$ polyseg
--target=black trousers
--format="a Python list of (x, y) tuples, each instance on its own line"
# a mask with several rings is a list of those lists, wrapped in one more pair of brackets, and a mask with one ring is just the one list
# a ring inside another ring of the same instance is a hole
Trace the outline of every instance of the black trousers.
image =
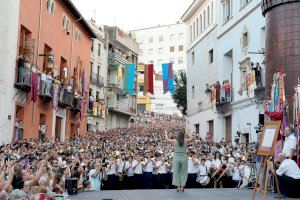
[(166, 189), (166, 186), (167, 174), (158, 174), (158, 188), (161, 189)]
[(144, 188), (147, 189), (152, 189), (152, 172), (144, 172)]
[(135, 188), (133, 189), (142, 189), (143, 187), (143, 175), (141, 174), (134, 174), (134, 182)]
[(152, 176), (152, 188), (154, 189), (158, 189), (158, 175), (154, 174)]
[(114, 175), (108, 175), (108, 188), (106, 189), (110, 190), (114, 190), (117, 189), (117, 176), (113, 174)]
[(196, 183), (197, 175), (196, 173), (192, 174), (188, 174), (188, 176), (186, 186), (188, 188), (195, 188), (196, 187)]
[(134, 176), (128, 176), (124, 177), (125, 179), (124, 180), (126, 184), (124, 185), (126, 185), (126, 189), (134, 189)]
[(280, 191), (283, 196), (286, 196), (294, 198), (298, 198), (300, 197), (300, 193), (299, 189), (300, 179), (295, 179), (284, 175), (282, 176), (278, 176), (279, 182), (279, 187)]

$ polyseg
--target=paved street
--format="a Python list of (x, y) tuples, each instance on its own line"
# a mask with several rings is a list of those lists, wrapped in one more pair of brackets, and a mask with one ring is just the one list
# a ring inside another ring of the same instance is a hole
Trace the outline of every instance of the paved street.
[[(103, 191), (99, 193), (94, 192), (88, 193), (82, 193), (76, 196), (71, 196), (70, 200), (80, 200), (84, 199), (85, 200), (91, 199), (98, 200), (148, 200), (152, 199), (157, 200), (194, 200), (198, 199), (211, 200), (249, 200), (251, 195), (252, 190), (247, 190), (225, 189), (192, 189), (184, 191), (186, 193), (177, 193), (173, 190), (134, 190), (128, 191), (130, 190), (116, 191)], [(268, 200), (274, 199), (273, 194), (268, 196)], [(260, 194), (258, 194), (256, 199), (258, 200), (262, 199)]]

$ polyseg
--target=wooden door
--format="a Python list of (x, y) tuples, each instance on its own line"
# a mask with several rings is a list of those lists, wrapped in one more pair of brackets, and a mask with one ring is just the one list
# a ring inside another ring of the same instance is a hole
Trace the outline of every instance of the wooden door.
[(226, 132), (225, 134), (226, 142), (231, 142), (232, 138), (232, 116), (229, 116), (225, 118), (226, 124)]

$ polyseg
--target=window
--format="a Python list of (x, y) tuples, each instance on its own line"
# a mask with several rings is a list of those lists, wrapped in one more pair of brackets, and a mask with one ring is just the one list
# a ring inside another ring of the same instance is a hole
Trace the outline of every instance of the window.
[(200, 15), (200, 33), (204, 32), (203, 31), (203, 28), (202, 15)]
[(194, 98), (194, 96), (195, 88), (193, 84), (192, 89), (192, 98)]
[(175, 62), (174, 58), (170, 58), (169, 61), (170, 63), (174, 64)]
[(102, 44), (98, 43), (98, 56), (101, 56), (101, 45)]
[(193, 41), (192, 36), (192, 25), (190, 25), (190, 42), (192, 42)]
[(195, 54), (196, 53), (192, 52), (192, 64), (195, 64)]
[(245, 32), (244, 34), (243, 32), (242, 43), (243, 48), (247, 47), (249, 42), (248, 32)]
[(199, 34), (199, 19), (197, 17), (196, 24), (196, 28), (197, 32), (196, 30), (197, 33), (197, 37)]
[(232, 0), (225, 0), (223, 4), (223, 22), (226, 23), (232, 16)]
[(204, 9), (203, 18), (203, 25), (205, 31), (206, 28), (206, 11)]
[(179, 40), (183, 40), (184, 38), (184, 34), (183, 33), (179, 33)]
[(100, 94), (99, 91), (96, 91), (96, 99), (99, 99), (100, 98)]
[(47, 9), (50, 13), (50, 14), (54, 16), (55, 8), (55, 4), (54, 0), (48, 0), (47, 3)]
[(175, 50), (175, 46), (171, 46), (170, 48), (170, 52), (174, 52)]
[(139, 86), (139, 91), (142, 92), (144, 91), (144, 86), (142, 85)]
[(250, 2), (252, 0), (240, 0), (240, 7), (242, 8)]
[(90, 75), (92, 78), (93, 66), (93, 62), (90, 62)]
[(153, 49), (149, 49), (149, 55), (153, 55)]
[(91, 50), (93, 53), (94, 49), (94, 40), (92, 38), (91, 43)]
[(63, 26), (65, 30), (70, 31), (70, 20), (64, 13), (63, 15)]
[(193, 41), (195, 38), (195, 22), (193, 22)]
[(210, 64), (213, 63), (214, 58), (213, 55), (213, 50), (212, 48), (209, 52), (209, 62)]
[(159, 42), (162, 42), (163, 40), (163, 36), (159, 36)]
[(81, 33), (77, 28), (76, 33), (76, 40), (79, 44), (82, 38), (82, 34)]
[(149, 43), (153, 43), (153, 37), (150, 37), (149, 39)]
[(184, 49), (183, 45), (179, 45), (179, 51), (183, 51), (183, 47)]
[(183, 62), (183, 57), (179, 57), (181, 58), (178, 58), (178, 64), (183, 64), (184, 60)]
[(180, 74), (185, 73), (185, 70), (183, 68), (182, 70), (178, 70), (178, 72), (176, 73)]
[(208, 25), (210, 25), (210, 7), (208, 5), (207, 12)]
[(171, 34), (170, 37), (170, 41), (174, 41), (175, 39), (175, 34)]
[(163, 48), (162, 47), (158, 49), (158, 53), (161, 54), (163, 54)]

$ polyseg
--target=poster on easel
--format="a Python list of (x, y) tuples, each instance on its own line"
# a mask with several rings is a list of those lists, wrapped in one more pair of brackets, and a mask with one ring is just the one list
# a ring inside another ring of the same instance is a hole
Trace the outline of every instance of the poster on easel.
[(278, 137), (281, 125), (281, 121), (273, 121), (269, 122), (265, 122), (264, 128), (263, 130), (262, 141), (259, 146), (257, 154), (265, 156), (273, 156), (275, 151), (276, 142)]

